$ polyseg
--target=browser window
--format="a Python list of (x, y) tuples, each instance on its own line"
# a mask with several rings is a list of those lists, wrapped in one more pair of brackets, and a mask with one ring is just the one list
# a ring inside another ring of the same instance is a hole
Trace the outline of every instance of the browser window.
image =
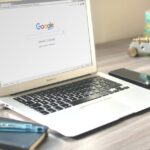
[(43, 1), (40, 0), (36, 1), (15, 1), (11, 3), (0, 3), (0, 18), (1, 22), (0, 31), (0, 42), (1, 40), (0, 49), (1, 52), (0, 57), (0, 64), (1, 74), (0, 72), (1, 86), (3, 87), (31, 80), (46, 76), (58, 74), (65, 72), (70, 71), (91, 65), (92, 61), (91, 58), (90, 49), (89, 32), (87, 28), (88, 24), (87, 19), (85, 1), (83, 0), (79, 0), (47, 1), (49, 0)]

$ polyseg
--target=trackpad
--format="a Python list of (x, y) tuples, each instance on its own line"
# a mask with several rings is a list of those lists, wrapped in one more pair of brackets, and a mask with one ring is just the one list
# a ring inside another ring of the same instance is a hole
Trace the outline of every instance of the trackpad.
[(76, 114), (82, 114), (83, 118), (87, 113), (92, 119), (93, 117), (97, 119), (100, 118), (97, 116), (101, 116), (103, 118), (107, 118), (111, 119), (112, 117), (119, 118), (123, 117), (124, 116), (133, 112), (130, 107), (126, 105), (116, 101), (110, 98), (107, 99), (103, 101), (100, 101), (94, 102), (88, 105), (82, 106), (80, 107), (80, 111)]
[(101, 126), (105, 125), (121, 118), (132, 113), (133, 112), (130, 107), (113, 100), (110, 97), (110, 99), (102, 101), (96, 101), (89, 104), (87, 104), (70, 112), (62, 114), (60, 112), (60, 114), (59, 118), (63, 118), (63, 122), (60, 120), (53, 120), (53, 122), (55, 126), (54, 128), (59, 132), (63, 133), (64, 135), (67, 131), (68, 134), (74, 132), (74, 134), (76, 134), (88, 131)]

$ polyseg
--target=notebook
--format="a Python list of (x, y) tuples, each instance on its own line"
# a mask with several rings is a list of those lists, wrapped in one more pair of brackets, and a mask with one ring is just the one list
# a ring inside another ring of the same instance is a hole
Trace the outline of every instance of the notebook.
[[(31, 133), (23, 132), (25, 133), (19, 132), (21, 133), (17, 132), (1, 132), (0, 130), (0, 149), (5, 150), (33, 150), (37, 147), (44, 141), (47, 136), (48, 133), (47, 130), (49, 128), (45, 127), (45, 132), (43, 133)], [(18, 123), (28, 123), (30, 122), (17, 121), (17, 120), (2, 118), (0, 118), (0, 122), (3, 121), (7, 122), (11, 123), (9, 122)], [(35, 123), (34, 125), (36, 125)]]
[(145, 89), (115, 78), (97, 71), (94, 42), (92, 27), (90, 5), (89, 0), (45, 0), (27, 1), (23, 0), (6, 3), (0, 3), (0, 18), (1, 22), (0, 33), (0, 71), (0, 101), (7, 107), (31, 119), (48, 126), (52, 130), (56, 131), (65, 136), (74, 137), (117, 120), (128, 115), (135, 113), (144, 109), (149, 108), (150, 104), (150, 92)]

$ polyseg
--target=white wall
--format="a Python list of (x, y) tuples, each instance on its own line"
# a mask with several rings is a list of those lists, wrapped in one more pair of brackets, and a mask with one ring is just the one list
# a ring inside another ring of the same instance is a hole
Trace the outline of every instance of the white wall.
[(150, 10), (150, 0), (91, 0), (91, 5), (93, 22), (94, 30), (95, 42), (97, 43), (101, 43), (109, 41), (131, 37), (143, 34), (144, 24), (144, 13), (146, 10)]

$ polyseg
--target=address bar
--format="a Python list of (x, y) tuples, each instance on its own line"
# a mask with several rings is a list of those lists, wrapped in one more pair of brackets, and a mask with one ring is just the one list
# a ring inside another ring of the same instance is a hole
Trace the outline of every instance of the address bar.
[(39, 39), (43, 38), (48, 37), (60, 36), (64, 34), (64, 31), (62, 30), (58, 31), (48, 32), (43, 33), (39, 33), (31, 34), (27, 35), (27, 39), (31, 40), (34, 39)]

